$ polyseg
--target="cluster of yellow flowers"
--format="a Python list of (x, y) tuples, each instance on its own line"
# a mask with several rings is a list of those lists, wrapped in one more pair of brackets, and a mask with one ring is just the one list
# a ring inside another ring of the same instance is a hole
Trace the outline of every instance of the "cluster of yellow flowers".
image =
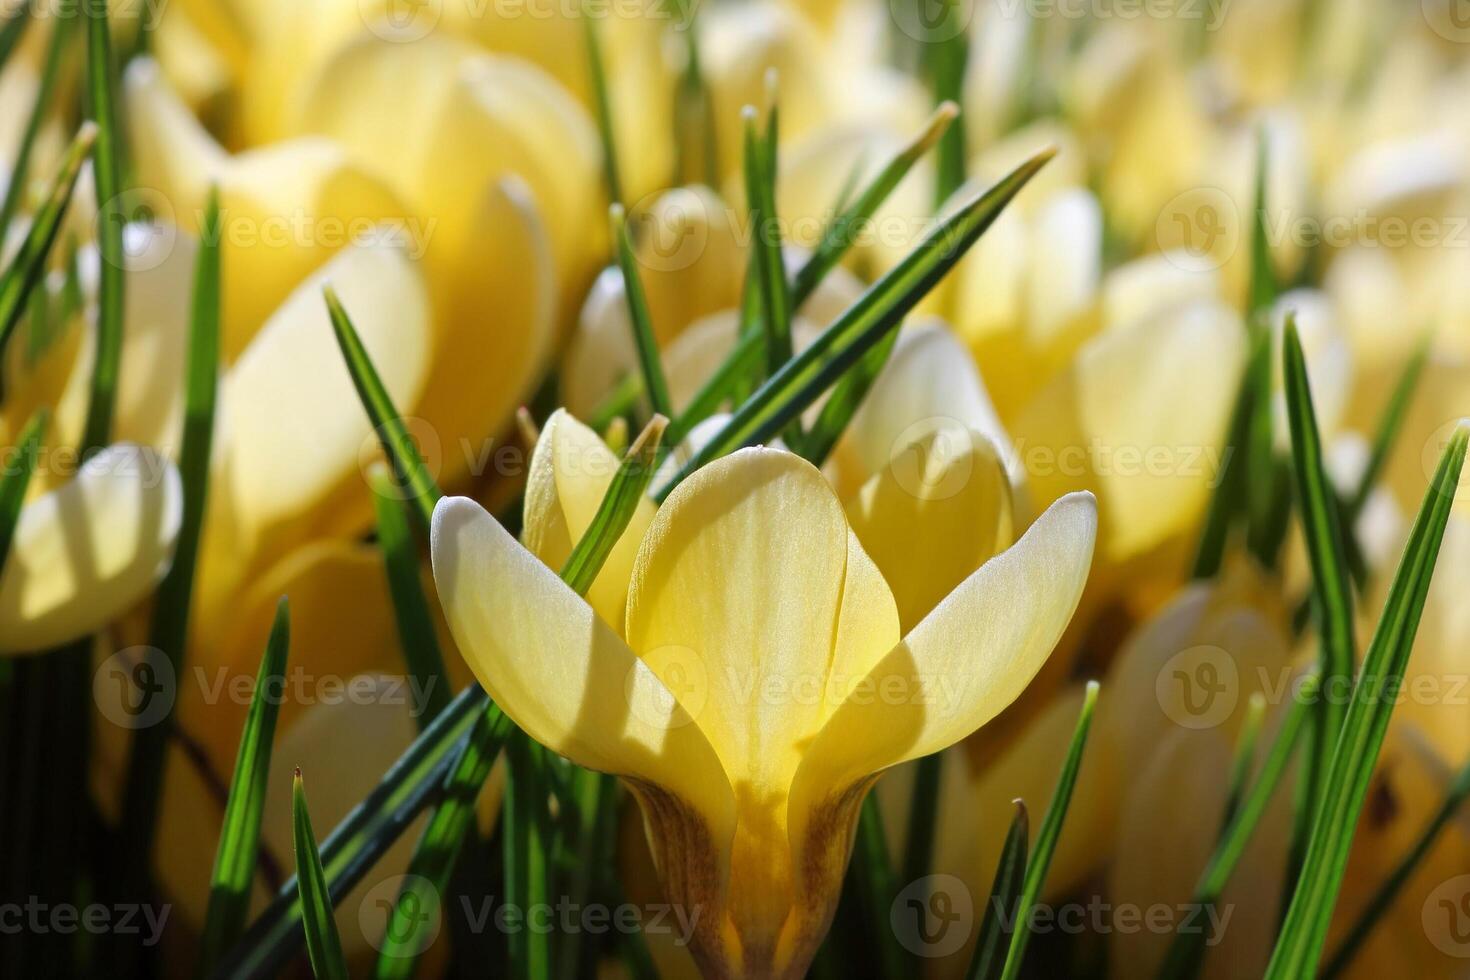
[[(1470, 29), (1456, 0), (957, 0), (689, 0), (181, 0), (142, 10), (111, 0), (128, 168), (126, 198), (99, 202), (83, 180), (62, 231), (75, 253), (36, 287), (67, 321), (0, 348), (0, 446), (15, 447), (38, 409), (51, 413), (41, 458), (0, 568), (0, 653), (10, 662), (94, 636), (89, 790), (104, 823), (120, 820), (135, 717), (116, 710), (112, 672), (124, 699), (185, 519), (179, 463), (196, 264), (215, 246), (221, 263), (218, 402), (186, 647), (164, 693), (169, 731), (151, 872), (169, 909), (166, 958), (190, 964), (205, 923), (229, 780), (279, 597), (290, 598), (291, 653), (263, 809), (255, 908), (263, 909), (292, 853), (291, 769), (305, 771), (317, 827), (335, 827), (416, 740), (431, 693), (405, 684), (404, 632), (374, 526), (381, 447), (321, 295), (332, 287), (443, 497), (417, 568), (453, 691), (476, 681), (524, 735), (580, 767), (616, 775), (631, 799), (612, 863), (627, 899), (695, 910), (687, 935), (645, 937), (662, 975), (803, 977), (835, 923), (864, 802), (873, 789), (888, 854), (927, 842), (914, 908), (894, 900), (893, 929), (918, 916), (914, 972), (966, 976), (1017, 798), (1040, 814), (1062, 769), (1091, 678), (1102, 694), (1040, 901), (1057, 913), (1041, 975), (1153, 976), (1162, 967), (1231, 810), (1236, 744), (1280, 729), (1320, 648), (1304, 607), (1315, 581), (1301, 522), (1283, 515), (1273, 545), (1229, 537), (1221, 567), (1190, 575), (1212, 504), (1249, 451), (1233, 434), (1259, 329), (1273, 368), (1261, 398), (1267, 457), (1290, 469), (1293, 447), (1282, 351), (1301, 338), (1319, 435), (1358, 568), (1357, 633), (1371, 634), (1441, 451), (1470, 402)], [(800, 454), (820, 400), (767, 445), (743, 447), (676, 479), (740, 409), (738, 394), (680, 432), (587, 590), (558, 576), (613, 486), (631, 423), (647, 421), (639, 298), (676, 417), (739, 352), (756, 300), (762, 235), (747, 195), (749, 105), (775, 134), (775, 222), (788, 281), (822, 248), (834, 216), (899, 153), (949, 139), (963, 165), (952, 185), (928, 151), (844, 242), (844, 256), (791, 313), (790, 340), (800, 353), (897, 269), (943, 218), (1048, 147), (1056, 154), (907, 316), (829, 455)], [(1340, 944), (1431, 820), (1470, 757), (1470, 511), (1459, 491), (1400, 695), (1359, 821), (1326, 948)], [(1470, 907), (1470, 816), (1453, 815), (1345, 968), (1350, 976), (1459, 976), (1470, 942), (1454, 917)], [(1262, 976), (1291, 898), (1302, 766), (1292, 766), (1208, 916), (1205, 976)], [(122, 224), (126, 305), (112, 445), (84, 455), (103, 265), (97, 228)], [(0, 169), (9, 177), (46, 72), (46, 33), (33, 30), (0, 70)], [(412, 830), (339, 903), (347, 961), (371, 963), (385, 922), (355, 912), (410, 863)], [(614, 195), (628, 208), (637, 289), (616, 264), (606, 211)], [(58, 160), (75, 115), (58, 112), (39, 130), (35, 159)], [(1373, 443), (1406, 370), (1414, 383), (1382, 459)], [(953, 91), (936, 93), (933, 48), (966, 56)], [(496, 833), (504, 772), (480, 793), (479, 834)], [(932, 815), (909, 803), (934, 788), (921, 758), (941, 760)], [(1253, 469), (1248, 494), (1274, 492)]]

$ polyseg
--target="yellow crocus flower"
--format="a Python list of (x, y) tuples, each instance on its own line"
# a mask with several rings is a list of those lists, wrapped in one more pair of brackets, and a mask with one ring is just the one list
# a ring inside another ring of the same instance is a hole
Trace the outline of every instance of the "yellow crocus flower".
[(471, 667), (497, 703), (533, 737), (586, 767), (622, 775), (643, 807), (659, 872), (670, 899), (700, 913), (693, 947), (705, 970), (717, 976), (801, 976), (832, 917), (861, 799), (877, 774), (892, 765), (942, 749), (985, 723), (1017, 696), (1051, 651), (1081, 593), (1091, 556), (1096, 511), (1086, 494), (1060, 500), (1014, 547), (982, 566), (904, 637), (892, 593), (850, 529), (836, 496), (815, 468), (789, 453), (755, 447), (717, 461), (687, 479), (655, 514), (634, 561), (622, 636), (473, 501), (449, 497), (436, 510), (432, 540), (435, 578), (451, 630)]

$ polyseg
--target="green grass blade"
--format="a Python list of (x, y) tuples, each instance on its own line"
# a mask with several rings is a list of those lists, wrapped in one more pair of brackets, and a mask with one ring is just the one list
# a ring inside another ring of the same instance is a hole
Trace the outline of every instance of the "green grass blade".
[(711, 188), (720, 186), (717, 134), (713, 98), (703, 73), (698, 30), (694, 20), (700, 5), (690, 0), (676, 3), (682, 28), (677, 28), (685, 39), (685, 60), (675, 91), (674, 118), (675, 174), (674, 186), (702, 183)]
[(29, 484), (37, 464), (41, 439), (49, 421), (49, 412), (42, 408), (32, 416), (23, 430), (18, 443), (18, 451), (0, 474), (0, 573), (3, 571)]
[(451, 697), (450, 684), (428, 601), (424, 593), (420, 575), (419, 552), (409, 523), (408, 508), (402, 499), (399, 485), (387, 467), (375, 465), (369, 477), (375, 506), (378, 544), (383, 557), (395, 621), (407, 668), (417, 691), (423, 692), (424, 701), (413, 705), (420, 730), (449, 705)]
[(909, 959), (899, 944), (890, 923), (891, 906), (897, 894), (895, 876), (889, 858), (881, 810), (875, 793), (870, 791), (862, 803), (848, 875), (859, 898), (864, 922), (870, 937), (877, 946), (882, 967), (881, 976), (890, 978), (904, 976), (910, 964)]
[(1255, 405), (1254, 387), (1259, 377), (1258, 363), (1264, 358), (1269, 367), (1269, 349), (1266, 335), (1257, 333), (1252, 336), (1247, 366), (1241, 377), (1223, 450), (1221, 468), (1209, 502), (1191, 573), (1192, 579), (1201, 580), (1213, 578), (1222, 566), (1232, 526), (1247, 512), (1248, 448), (1252, 415)]
[(921, 758), (916, 763), (914, 785), (909, 808), (909, 819), (900, 874), (904, 881), (915, 881), (931, 873), (934, 839), (934, 828), (937, 816), (939, 790), (941, 785), (943, 768), (943, 752), (937, 752)]
[(625, 204), (621, 180), (601, 42), (599, 18), (591, 14), (584, 1), (580, 18), (583, 24), (588, 67), (592, 90), (594, 113), (602, 146), (603, 173), (605, 189), (610, 204)]
[(904, 316), (941, 280), (1036, 172), (1055, 154), (1053, 150), (1044, 150), (1019, 166), (993, 187), (977, 195), (929, 232), (916, 248), (872, 287), (800, 354), (790, 360), (737, 409), (729, 422), (656, 496), (662, 500), (678, 482), (703, 465), (738, 448), (767, 439), (780, 432), (888, 332), (896, 329)]
[(99, 211), (97, 234), (100, 263), (97, 334), (87, 415), (81, 443), (83, 454), (91, 454), (110, 443), (120, 373), (124, 323), (125, 257), (123, 250), (123, 225), (118, 210), (122, 193), (122, 135), (118, 124), (116, 66), (113, 61), (106, 3), (83, 2), (87, 29), (87, 88), (91, 117), (98, 126), (93, 156), (95, 196)]
[[(220, 216), (217, 193), (212, 192), (207, 200), (200, 246), (196, 257), (184, 383), (185, 395), (183, 427), (178, 459), (183, 498), (182, 517), (173, 562), (159, 587), (150, 629), (150, 644), (168, 658), (176, 678), (183, 676), (190, 612), (208, 494), (220, 358), (221, 275)], [(124, 838), (133, 843), (126, 851), (124, 880), (136, 887), (146, 880), (156, 837), (161, 793), (173, 708), (171, 703), (163, 723), (145, 727), (135, 734), (130, 753), (124, 796), (122, 824)]]
[(1443, 830), (1470, 794), (1470, 762), (1460, 769), (1436, 811), (1404, 856), (1371, 897), (1322, 971), (1322, 980), (1330, 980), (1341, 975), (1351, 964), (1354, 957), (1427, 855)]
[(432, 937), (425, 932), (433, 922), (418, 912), (430, 899), (437, 901), (446, 892), (457, 857), (475, 816), (477, 798), (506, 739), (516, 730), (507, 717), (495, 709), (481, 712), (446, 781), (443, 800), (436, 809), (411, 858), (404, 890), (399, 894), (383, 938), (375, 974), (378, 978), (405, 978), (413, 976), (416, 960)]
[[(320, 855), (333, 901), (339, 901), (355, 886), (426, 807), (435, 799), (470, 732), (486, 711), (499, 712), (478, 684), (463, 690), (398, 759), (370, 795), (352, 810), (322, 843)], [(297, 879), (286, 881), (264, 913), (252, 923), (246, 934), (216, 971), (214, 977), (245, 978), (277, 975), (300, 950), (303, 941), (302, 904)]]
[(858, 238), (857, 231), (867, 223), (912, 168), (948, 131), (959, 114), (955, 103), (943, 103), (935, 110), (920, 133), (894, 156), (856, 198), (842, 208), (824, 230), (821, 240), (811, 255), (794, 276), (792, 290), (793, 309), (800, 309), (828, 273), (836, 266)]
[(1221, 827), (1228, 827), (1233, 820), (1246, 790), (1246, 784), (1252, 769), (1257, 744), (1265, 715), (1266, 701), (1263, 692), (1255, 691), (1248, 700), (1245, 714), (1236, 744), (1228, 784), (1227, 800)]
[(668, 422), (663, 416), (655, 416), (628, 451), (615, 474), (587, 530), (574, 548), (560, 571), (560, 577), (580, 595), (585, 595), (630, 521), (645, 493), (657, 466), (662, 436)]
[(623, 277), (626, 302), (645, 389), (654, 412), (671, 419), (674, 414), (646, 299), (623, 208), (616, 204), (609, 208), (616, 260)]
[(897, 343), (898, 331), (888, 334), (872, 348), (843, 376), (823, 405), (818, 417), (804, 439), (801, 448), (801, 454), (815, 465), (823, 465), (850, 423), (864, 399), (887, 363)]
[(968, 980), (995, 980), (1000, 976), (1005, 960), (1003, 954), (1008, 945), (1005, 941), (1006, 922), (1015, 923), (1018, 902), (1022, 892), (1027, 869), (1029, 830), (1029, 815), (1024, 802), (1018, 799), (1013, 802), (1016, 809), (1004, 843), (967, 975)]
[[(502, 829), (505, 901), (508, 905), (528, 909), (547, 905), (548, 867), (550, 844), (546, 802), (547, 788), (543, 775), (544, 766), (538, 756), (538, 746), (527, 738), (512, 738), (507, 747), (509, 772), (503, 804)], [(545, 980), (550, 974), (550, 937), (547, 931), (520, 929), (508, 936), (511, 975), (529, 980)]]
[(399, 492), (407, 495), (425, 531), (431, 526), (434, 507), (442, 494), (419, 454), (416, 445), (375, 368), (348, 314), (330, 285), (324, 288), (324, 296), (336, 337), (356, 389), (388, 459), (401, 484)]
[(1293, 315), (1288, 313), (1283, 344), (1283, 370), (1298, 505), (1312, 571), (1319, 632), (1319, 653), (1323, 688), (1331, 695), (1321, 699), (1316, 756), (1311, 770), (1316, 777), (1311, 798), (1320, 800), (1328, 768), (1327, 764), (1348, 709), (1342, 695), (1351, 688), (1355, 659), (1352, 595), (1335, 491), (1326, 472), (1305, 361)]
[(17, 6), (15, 10), (6, 17), (0, 27), (0, 69), (5, 66), (33, 20), (30, 3), (24, 3)]
[[(754, 108), (747, 106), (743, 112), (744, 132), (744, 176), (757, 273), (760, 321), (765, 331), (766, 376), (774, 375), (792, 357), (791, 316), (791, 301), (784, 265), (781, 232), (775, 204), (774, 148), (757, 132)], [(770, 113), (774, 122), (777, 111), (773, 108)]]
[(290, 641), (288, 600), (282, 596), (258, 672), (257, 681), (240, 739), (232, 781), (221, 827), (212, 876), (206, 920), (201, 941), (200, 975), (206, 975), (244, 931), (257, 863), (260, 833), (267, 792), (273, 741), (280, 704), (278, 694), (284, 681)]
[[(929, 80), (937, 104), (960, 105), (964, 80), (969, 57), (969, 34), (963, 30), (957, 30), (924, 46)], [(954, 123), (940, 140), (934, 194), (935, 207), (940, 207), (964, 184), (966, 177), (966, 136), (963, 116), (957, 116)], [(947, 3), (957, 4), (957, 0), (942, 0)]]
[(1332, 760), (1324, 794), (1315, 815), (1303, 866), (1266, 975), (1272, 980), (1310, 975), (1316, 971), (1332, 912), (1345, 870), (1354, 830), (1391, 715), (1396, 690), (1403, 677), (1463, 467), (1470, 430), (1463, 423), (1457, 427), (1442, 456), (1413, 527), (1380, 620), (1368, 648)]
[(677, 447), (698, 424), (718, 412), (725, 402), (732, 399), (743, 384), (757, 375), (764, 362), (764, 336), (759, 330), (741, 334), (730, 354), (694, 395), (682, 413), (672, 421), (666, 434), (666, 442), (671, 448)]
[(31, 159), (39, 133), (50, 111), (64, 56), (72, 34), (71, 25), (75, 22), (76, 12), (68, 5), (59, 9), (58, 14), (52, 21), (52, 32), (40, 78), (39, 88), (16, 153), (3, 200), (0, 204), (0, 242), (5, 240), (21, 203), (21, 197), (28, 184)]
[(1426, 335), (1419, 342), (1404, 368), (1376, 427), (1369, 460), (1345, 508), (1346, 524), (1350, 528), (1361, 513), (1380, 477), (1389, 455), (1401, 431), (1408, 406), (1417, 388), (1431, 349), (1430, 337)]
[(0, 357), (4, 351), (26, 308), (30, 292), (40, 283), (50, 254), (71, 199), (79, 172), (97, 137), (97, 126), (87, 121), (80, 128), (65, 154), (43, 204), (36, 214), (24, 240), (10, 263), (0, 275)]
[[(1196, 885), (1192, 901), (1198, 907), (1203, 908), (1217, 903), (1278, 787), (1314, 711), (1313, 704), (1318, 689), (1319, 675), (1314, 672), (1304, 678), (1271, 745), (1258, 776), (1218, 839), (1214, 850)], [(1204, 931), (1195, 929), (1176, 933), (1159, 974), (1160, 980), (1179, 980), (1197, 975), (1206, 951)]]
[(1267, 209), (1267, 186), (1269, 178), (1269, 151), (1265, 133), (1261, 130), (1257, 137), (1256, 173), (1250, 227), (1251, 233), (1250, 272), (1248, 291), (1248, 312), (1253, 321), (1259, 322), (1269, 311), (1276, 300), (1279, 290), (1271, 257)]
[(296, 867), (301, 886), (304, 905), (304, 922), (307, 950), (314, 975), (320, 980), (348, 980), (349, 976), (333, 913), (333, 905), (310, 820), (301, 773), (299, 767), (295, 771), (293, 786), (293, 837)]
[(1029, 921), (1047, 875), (1080, 769), (1099, 689), (1097, 681), (1090, 681), (1087, 686), (1085, 698), (1068, 752), (1051, 800), (1044, 815), (1026, 871), (1023, 885), (1016, 907), (1015, 923), (1001, 976), (1005, 980), (1012, 980), (1019, 975), (1031, 932)]

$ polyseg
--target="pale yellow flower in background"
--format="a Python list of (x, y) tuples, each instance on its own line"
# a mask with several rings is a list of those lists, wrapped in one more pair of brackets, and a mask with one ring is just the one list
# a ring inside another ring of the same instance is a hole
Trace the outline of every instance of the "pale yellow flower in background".
[(1246, 333), (1237, 313), (1219, 304), (1201, 303), (1165, 312), (1129, 329), (1104, 333), (1085, 343), (1071, 363), (1025, 408), (1011, 427), (1038, 507), (1071, 490), (1090, 489), (1099, 497), (1101, 552), (1105, 567), (1115, 570), (1130, 562), (1164, 561), (1155, 571), (1174, 582), (1182, 574), (1195, 529), (1222, 468), (1224, 438), (1245, 359)]
[[(1060, 635), (1086, 577), (1094, 519), (1091, 500), (1075, 496), (1061, 502), (1010, 550), (982, 566), (901, 642), (897, 609), (886, 584), (851, 532), (835, 497), (816, 469), (785, 452), (750, 448), (712, 464), (689, 478), (655, 515), (634, 562), (623, 638), (481, 509), (465, 499), (446, 499), (437, 509), (433, 540), (435, 576), (453, 633), (487, 691), (533, 737), (590, 768), (622, 774), (643, 806), (655, 858), (670, 901), (704, 909), (694, 943), (697, 958), (713, 975), (801, 975), (831, 919), (860, 801), (876, 772), (939, 749), (983, 724), (1021, 691)], [(892, 704), (858, 694), (886, 683), (938, 695), (932, 705)], [(773, 683), (786, 693), (762, 694)]]
[(182, 493), (177, 471), (163, 455), (150, 448), (120, 442), (85, 461), (72, 479), (22, 506), (0, 580), (0, 654), (40, 653), (102, 629), (149, 595), (168, 569), (182, 516)]

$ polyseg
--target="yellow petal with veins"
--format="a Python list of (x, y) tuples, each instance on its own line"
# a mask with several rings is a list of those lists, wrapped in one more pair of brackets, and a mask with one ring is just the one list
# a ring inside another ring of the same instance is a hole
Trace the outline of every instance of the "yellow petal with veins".
[(658, 677), (581, 598), (472, 500), (456, 497), (442, 499), (435, 510), (432, 538), (434, 576), (449, 625), (462, 654), (490, 696), (531, 737), (584, 766), (672, 790), (708, 822), (713, 841), (729, 833), (731, 799), (715, 753), (686, 710)]
[[(823, 690), (832, 658), (848, 550), (848, 530), (842, 508), (816, 468), (792, 454), (771, 449), (747, 449), (708, 465), (686, 479), (664, 503), (643, 542), (629, 595), (626, 634), (629, 642), (677, 692), (674, 668), (696, 663), (705, 703), (695, 718), (717, 750), (733, 784), (764, 793), (785, 789), (799, 760), (801, 747), (821, 723)], [(668, 665), (661, 670), (654, 651), (667, 651)], [(711, 569), (721, 569), (720, 586), (712, 588)], [(782, 688), (768, 698), (770, 684)]]
[(172, 464), (153, 449), (118, 443), (99, 453), (82, 466), (74, 479), (22, 508), (0, 582), (0, 653), (39, 652), (97, 631), (149, 594), (168, 567), (182, 515), (182, 493), (178, 475)]
[(985, 437), (966, 432), (959, 447), (949, 445), (950, 430), (931, 433), (870, 479), (857, 496), (848, 502), (847, 511), (852, 527), (894, 591), (903, 629), (911, 629), (968, 575), (1013, 542), (1013, 517), (1010, 484), (998, 452)]
[(1020, 694), (1051, 652), (1075, 609), (1088, 575), (1097, 525), (1096, 503), (1089, 494), (1070, 494), (1053, 504), (1013, 546), (985, 563), (942, 601), (854, 687), (806, 752), (807, 762), (799, 778), (810, 785), (839, 786), (873, 772), (947, 747), (985, 724)]
[[(560, 569), (589, 528), (621, 462), (592, 430), (560, 408), (545, 422), (531, 459), (526, 488), (522, 540), (526, 547), (551, 569)], [(630, 579), (638, 549), (657, 509), (649, 498), (641, 498), (629, 523), (587, 593), (587, 600), (606, 623), (618, 632), (622, 630)]]

